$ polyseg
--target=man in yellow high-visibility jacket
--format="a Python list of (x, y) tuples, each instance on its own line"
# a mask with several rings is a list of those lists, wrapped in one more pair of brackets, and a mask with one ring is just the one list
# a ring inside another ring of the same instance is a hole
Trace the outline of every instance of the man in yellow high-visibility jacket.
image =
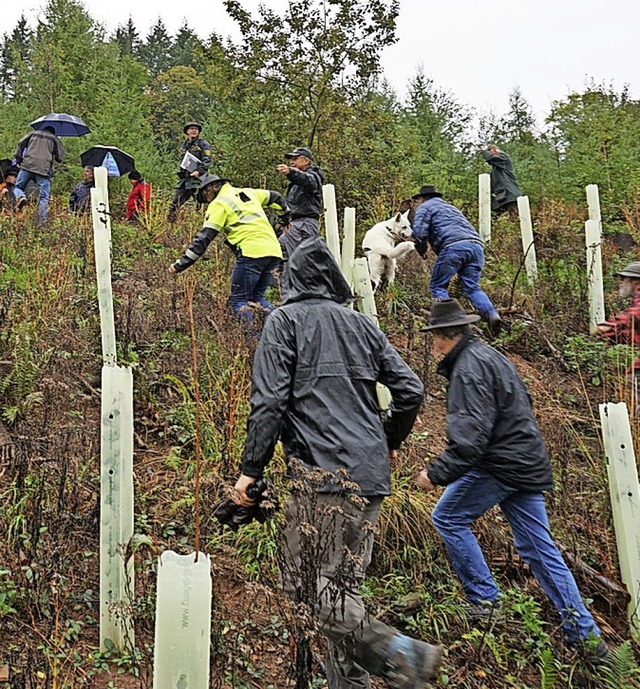
[(289, 209), (283, 196), (279, 192), (262, 189), (234, 188), (228, 179), (206, 174), (203, 178), (198, 194), (198, 201), (209, 204), (202, 229), (198, 232), (184, 255), (169, 267), (169, 273), (181, 273), (202, 256), (213, 239), (221, 232), (225, 235), (226, 242), (236, 254), (236, 262), (232, 276), (230, 304), (235, 314), (252, 321), (252, 311), (248, 307), (250, 301), (270, 310), (274, 307), (264, 298), (266, 290), (273, 282), (273, 270), (279, 266), (282, 260), (282, 251), (274, 231), (265, 213), (264, 208), (272, 208), (286, 225), (289, 221)]

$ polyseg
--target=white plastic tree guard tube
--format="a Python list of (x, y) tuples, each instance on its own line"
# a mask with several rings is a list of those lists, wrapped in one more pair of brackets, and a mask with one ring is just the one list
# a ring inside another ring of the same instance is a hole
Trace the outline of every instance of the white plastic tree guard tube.
[(529, 200), (528, 196), (521, 196), (517, 198), (517, 203), (520, 222), (525, 267), (529, 284), (532, 285), (537, 281), (537, 261), (531, 216)]
[(95, 188), (101, 190), (103, 194), (104, 208), (104, 217), (109, 243), (111, 246), (111, 232), (110, 211), (110, 207), (108, 189), (108, 171), (106, 167), (94, 167), (94, 182)]
[(165, 551), (159, 559), (157, 585), (153, 689), (209, 689), (211, 605), (212, 587), (209, 558), (204, 553), (180, 555), (172, 551)]
[(341, 265), (339, 232), (335, 191), (334, 185), (329, 184), (322, 187), (325, 216), (324, 214), (325, 222), (326, 239), (328, 247), (339, 266)]
[(483, 173), (478, 175), (479, 201), (479, 229), (481, 237), (484, 243), (489, 243), (491, 239), (491, 202), (490, 179), (490, 174)]
[(133, 458), (133, 376), (129, 367), (102, 366), (100, 527), (100, 645), (102, 650), (109, 650), (109, 642), (121, 651), (131, 647), (134, 643), (131, 604), (134, 587), (133, 558), (125, 564), (125, 549), (133, 534), (134, 523)]
[[(354, 290), (356, 295), (358, 306), (358, 310), (369, 318), (377, 327), (379, 324), (376, 306), (372, 288), (368, 262), (366, 258), (357, 258), (353, 263), (353, 274)], [(392, 399), (389, 390), (383, 385), (379, 383), (376, 384), (379, 408), (383, 412), (387, 412), (390, 408)]]
[(347, 207), (344, 211), (344, 236), (342, 246), (342, 261), (341, 266), (342, 272), (349, 285), (353, 286), (353, 263), (355, 255), (355, 221), (356, 219), (355, 208)]
[(590, 328), (593, 329), (598, 323), (602, 323), (605, 319), (605, 314), (603, 280), (601, 241), (601, 225), (598, 219), (593, 218), (585, 221), (586, 260), (590, 318)]
[(630, 596), (628, 614), (632, 634), (636, 640), (640, 640), (640, 488), (627, 407), (625, 402), (609, 403), (599, 405), (603, 440), (607, 462), (607, 470), (621, 576)]
[(111, 366), (116, 365), (116, 341), (111, 279), (110, 240), (110, 224), (106, 209), (105, 195), (101, 188), (96, 187), (90, 190), (94, 237), (94, 246), (101, 330), (103, 364)]
[(597, 221), (601, 227), (601, 212), (599, 198), (599, 190), (598, 185), (594, 184), (586, 185), (585, 189), (587, 200), (589, 219)]

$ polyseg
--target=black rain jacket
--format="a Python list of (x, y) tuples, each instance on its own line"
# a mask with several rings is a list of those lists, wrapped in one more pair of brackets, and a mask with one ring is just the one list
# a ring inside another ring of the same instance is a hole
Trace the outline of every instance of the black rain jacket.
[(447, 425), (448, 445), (444, 452), (427, 467), (429, 478), (434, 485), (447, 485), (472, 469), (483, 469), (505, 484), (527, 492), (549, 491), (553, 488), (552, 470), (539, 428), (533, 414), (530, 396), (514, 365), (501, 353), (484, 343), (472, 333), (468, 333), (441, 362), (437, 372), (449, 379), (447, 403)]
[[(241, 467), (244, 475), (259, 477), (270, 460), (278, 439), (282, 440), (286, 457), (299, 459), (307, 469), (318, 467), (333, 473), (344, 468), (366, 497), (390, 495), (389, 449), (397, 449), (410, 431), (423, 399), (423, 386), (419, 379), (404, 362), (382, 332), (365, 316), (341, 305), (352, 298), (349, 287), (323, 239), (313, 238), (301, 243), (291, 256), (283, 273), (284, 303), (267, 318), (254, 361), (251, 407)], [(378, 407), (376, 388), (377, 380), (388, 387), (393, 399), (392, 411), (384, 427)], [(330, 492), (334, 487), (331, 483), (322, 491)]]
[(286, 195), (287, 202), (292, 212), (291, 216), (292, 220), (305, 217), (318, 219), (323, 205), (322, 188), (324, 181), (322, 170), (317, 166), (312, 164), (304, 171), (291, 167), (286, 177), (290, 183)]

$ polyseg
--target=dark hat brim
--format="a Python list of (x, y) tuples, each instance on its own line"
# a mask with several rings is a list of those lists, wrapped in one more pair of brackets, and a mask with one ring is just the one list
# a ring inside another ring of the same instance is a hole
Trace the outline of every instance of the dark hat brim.
[(474, 323), (480, 320), (482, 318), (477, 314), (467, 314), (467, 315), (454, 318), (454, 319), (428, 325), (424, 328), (420, 328), (419, 332), (429, 332), (434, 330), (452, 327)]
[(200, 124), (196, 123), (188, 123), (183, 129), (184, 134), (186, 135), (189, 128), (194, 127), (198, 129), (198, 131), (199, 135), (202, 131), (202, 127)]
[(616, 277), (626, 277), (634, 279), (639, 279), (640, 281), (640, 273), (633, 273), (629, 271), (623, 271), (625, 270), (614, 273), (615, 278)]
[(420, 198), (427, 198), (438, 197), (442, 198), (443, 194), (439, 192), (435, 192), (427, 194), (422, 194), (420, 193), (416, 194), (411, 197), (414, 201)]
[(284, 155), (285, 159), (289, 160), (293, 158), (300, 157), (304, 157), (313, 162), (313, 157), (305, 154), (303, 153), (288, 153)]

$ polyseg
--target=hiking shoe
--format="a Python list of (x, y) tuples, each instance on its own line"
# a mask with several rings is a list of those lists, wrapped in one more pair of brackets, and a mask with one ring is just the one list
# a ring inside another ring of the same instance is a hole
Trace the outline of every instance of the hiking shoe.
[(401, 634), (396, 634), (390, 645), (384, 676), (388, 681), (392, 689), (423, 689), (427, 687), (430, 680), (434, 679), (442, 659), (442, 651), (440, 647), (423, 642)]
[(588, 664), (592, 666), (598, 666), (606, 663), (611, 659), (612, 651), (606, 642), (601, 637), (592, 637), (581, 640), (576, 646), (576, 649), (580, 657)]
[(492, 601), (472, 602), (466, 603), (463, 607), (463, 611), (466, 618), (470, 623), (492, 622), (498, 624), (503, 624), (505, 619), (500, 601)]

